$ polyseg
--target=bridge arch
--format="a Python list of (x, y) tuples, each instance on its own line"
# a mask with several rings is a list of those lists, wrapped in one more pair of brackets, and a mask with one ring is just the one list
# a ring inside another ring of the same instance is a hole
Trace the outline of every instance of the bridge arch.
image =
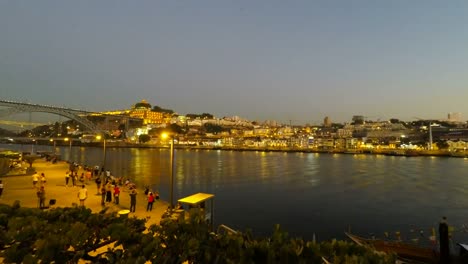
[(23, 103), (8, 101), (4, 101), (0, 100), (0, 106), (9, 107), (0, 110), (0, 117), (10, 116), (10, 115), (28, 112), (40, 112), (59, 115), (73, 120), (81, 124), (85, 127), (91, 131), (95, 132), (99, 132), (95, 124), (90, 121), (84, 117), (79, 115), (90, 114), (90, 112), (74, 109), (57, 107), (41, 105), (35, 104)]

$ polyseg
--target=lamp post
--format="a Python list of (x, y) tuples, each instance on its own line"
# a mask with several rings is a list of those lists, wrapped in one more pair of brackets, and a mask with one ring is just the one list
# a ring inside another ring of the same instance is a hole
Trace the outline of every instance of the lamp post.
[(174, 207), (173, 200), (174, 178), (174, 136), (167, 133), (163, 133), (162, 136), (163, 139), (165, 139), (169, 137), (171, 138), (170, 145), (170, 207), (171, 211)]
[(31, 154), (34, 154), (34, 145), (38, 142), (34, 139), (32, 139), (31, 150)]
[(67, 137), (63, 139), (65, 140), (63, 141), (67, 142), (68, 140), (69, 144), (69, 161), (71, 161), (72, 147), (72, 139)]
[(106, 165), (106, 140), (105, 136), (98, 135), (97, 137), (96, 135), (96, 139), (99, 140), (103, 139), (103, 159), (102, 168), (107, 168), (105, 167)]
[(55, 155), (56, 141), (55, 140), (51, 138), (49, 141), (54, 144), (52, 145), (50, 146), (53, 147), (53, 152)]

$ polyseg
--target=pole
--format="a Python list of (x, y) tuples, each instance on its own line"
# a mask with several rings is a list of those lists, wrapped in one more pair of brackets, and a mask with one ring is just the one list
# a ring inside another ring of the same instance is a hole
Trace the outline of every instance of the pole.
[(106, 168), (105, 165), (106, 167), (106, 140), (104, 137), (103, 142), (103, 166), (101, 167)]
[(433, 141), (432, 134), (432, 129), (431, 122), (429, 122), (429, 150), (432, 150), (432, 145)]
[(172, 209), (174, 208), (173, 199), (174, 180), (174, 138), (175, 137), (171, 136), (171, 140), (170, 151), (171, 155), (170, 156), (170, 168), (171, 182), (170, 199), (170, 208)]
[(71, 163), (72, 157), (72, 140), (70, 137), (69, 144), (69, 160)]

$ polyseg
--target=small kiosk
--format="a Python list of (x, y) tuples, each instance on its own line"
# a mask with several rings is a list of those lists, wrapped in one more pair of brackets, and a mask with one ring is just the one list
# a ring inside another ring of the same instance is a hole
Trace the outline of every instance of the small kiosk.
[(204, 217), (205, 221), (207, 221), (212, 229), (213, 228), (214, 210), (214, 195), (205, 193), (197, 193), (178, 200), (178, 202), (184, 206), (187, 210), (189, 214), (194, 213), (201, 213)]

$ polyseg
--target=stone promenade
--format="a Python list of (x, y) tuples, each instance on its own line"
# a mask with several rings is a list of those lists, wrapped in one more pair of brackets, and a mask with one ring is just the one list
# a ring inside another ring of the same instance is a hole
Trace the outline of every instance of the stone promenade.
[[(78, 182), (78, 187), (65, 187), (65, 174), (68, 169), (68, 163), (61, 161), (54, 164), (47, 162), (43, 159), (34, 160), (33, 166), (39, 174), (44, 173), (47, 181), (45, 185), (46, 199), (46, 205), (49, 204), (50, 199), (55, 199), (57, 203), (50, 208), (59, 207), (68, 207), (78, 205), (79, 201), (77, 195), (82, 183)], [(4, 190), (0, 199), (0, 203), (5, 204), (12, 205), (16, 200), (20, 201), (21, 207), (38, 207), (38, 199), (36, 193), (37, 189), (33, 187), (31, 174), (30, 175), (6, 176), (0, 178), (4, 184)], [(97, 193), (97, 187), (94, 180), (85, 185), (88, 191), (88, 197), (85, 202), (85, 206), (96, 213), (107, 207), (109, 211), (118, 212), (121, 210), (129, 209), (130, 205), (130, 199), (129, 192), (125, 187), (121, 187), (120, 201), (118, 206), (112, 202), (101, 207), (101, 195)], [(146, 212), (147, 199), (141, 186), (137, 186), (137, 196), (136, 213), (129, 213), (129, 217), (135, 216), (139, 218), (144, 218), (148, 219), (147, 226), (154, 224), (159, 224), (162, 215), (168, 207), (168, 203), (160, 200), (158, 200), (153, 204), (153, 208), (151, 212)], [(81, 175), (81, 170), (77, 175)], [(69, 185), (72, 184), (70, 179)]]

